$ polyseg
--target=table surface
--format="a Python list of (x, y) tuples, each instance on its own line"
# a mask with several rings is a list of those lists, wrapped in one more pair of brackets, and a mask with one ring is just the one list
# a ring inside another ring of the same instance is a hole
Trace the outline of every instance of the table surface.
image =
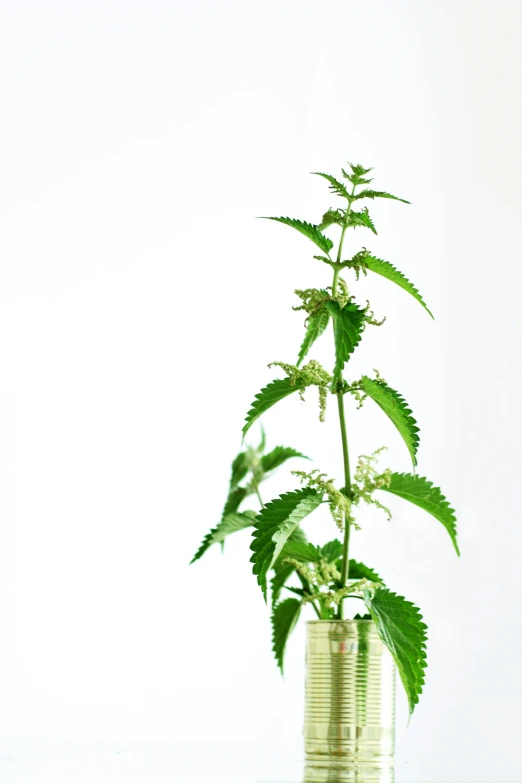
[[(135, 742), (62, 740), (40, 738), (0, 737), (0, 783), (302, 783), (302, 747), (283, 745), (279, 747), (260, 741), (255, 743)], [(422, 781), (418, 778), (414, 781), (396, 768), (396, 783), (430, 783), (429, 772)]]

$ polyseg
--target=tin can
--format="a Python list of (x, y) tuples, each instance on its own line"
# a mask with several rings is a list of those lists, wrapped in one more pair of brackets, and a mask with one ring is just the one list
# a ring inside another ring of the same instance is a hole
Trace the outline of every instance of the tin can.
[(396, 668), (392, 656), (379, 637), (373, 620), (320, 620), (307, 622), (305, 722), (304, 727), (305, 761), (304, 783), (328, 782), (393, 783), (394, 777), (395, 713), (395, 692)]

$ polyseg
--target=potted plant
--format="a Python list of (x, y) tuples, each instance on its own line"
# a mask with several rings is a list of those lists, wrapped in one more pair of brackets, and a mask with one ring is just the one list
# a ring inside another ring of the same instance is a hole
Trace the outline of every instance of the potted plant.
[[(347, 230), (361, 228), (377, 233), (365, 202), (381, 198), (410, 203), (386, 192), (371, 189), (370, 169), (350, 164), (339, 179), (317, 171), (343, 205), (327, 209), (318, 225), (285, 217), (267, 218), (294, 228), (315, 245), (318, 268), (332, 273), (332, 285), (295, 291), (300, 303), (293, 309), (305, 312), (305, 334), (294, 364), (278, 361), (273, 363), (282, 373), (255, 396), (243, 428), (243, 438), (262, 414), (289, 395), (303, 395), (310, 385), (318, 387), (321, 421), (329, 398), (334, 397), (338, 417), (343, 471), (338, 483), (317, 469), (292, 471), (298, 486), (265, 504), (259, 489), (265, 478), (290, 459), (308, 457), (289, 447), (266, 448), (264, 432), (259, 446), (244, 446), (233, 461), (229, 489), (221, 520), (206, 536), (192, 561), (198, 560), (211, 545), (222, 544), (230, 534), (247, 528), (251, 533), (251, 563), (266, 602), (270, 579), (274, 655), (282, 672), (286, 642), (305, 608), (316, 614), (308, 623), (305, 730), (305, 780), (393, 779), (395, 700), (395, 670), (399, 672), (412, 714), (421, 694), (426, 666), (426, 626), (417, 607), (391, 590), (371, 567), (351, 558), (351, 532), (356, 529), (363, 504), (372, 504), (391, 516), (383, 502), (387, 494), (398, 495), (430, 514), (444, 526), (458, 555), (455, 513), (439, 488), (415, 472), (419, 439), (418, 427), (406, 400), (378, 374), (347, 379), (345, 370), (367, 327), (381, 325), (367, 304), (359, 303), (353, 292), (361, 275), (378, 274), (404, 289), (433, 317), (416, 287), (390, 262), (375, 257), (365, 247), (346, 259), (344, 248)], [(394, 424), (412, 459), (412, 473), (399, 473), (377, 466), (383, 449), (360, 457), (352, 470), (345, 417), (345, 400), (352, 399), (359, 408), (367, 399), (378, 405)], [(322, 504), (328, 504), (335, 534), (323, 547), (308, 541), (300, 524)], [(314, 359), (305, 360), (314, 344), (330, 327), (335, 351), (331, 367), (324, 368)], [(337, 248), (326, 232), (332, 230), (339, 232)], [(260, 509), (244, 508), (254, 499)]]

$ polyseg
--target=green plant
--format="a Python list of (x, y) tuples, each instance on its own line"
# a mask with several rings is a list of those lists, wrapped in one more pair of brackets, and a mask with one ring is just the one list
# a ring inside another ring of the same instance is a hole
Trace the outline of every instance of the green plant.
[[(330, 191), (344, 201), (343, 207), (327, 209), (318, 225), (284, 217), (267, 218), (292, 227), (309, 239), (322, 253), (312, 257), (331, 268), (334, 277), (330, 287), (296, 290), (300, 305), (293, 309), (306, 312), (305, 335), (295, 365), (274, 361), (286, 376), (272, 381), (255, 396), (243, 428), (243, 438), (257, 419), (279, 401), (297, 391), (301, 397), (309, 386), (319, 387), (320, 417), (323, 421), (327, 400), (332, 394), (337, 404), (343, 459), (343, 484), (339, 487), (320, 471), (292, 470), (301, 486), (265, 504), (260, 497), (260, 485), (267, 475), (291, 458), (305, 456), (294, 449), (278, 446), (267, 453), (264, 433), (259, 447), (245, 447), (233, 461), (228, 497), (219, 524), (208, 533), (192, 561), (197, 560), (213, 543), (222, 543), (229, 534), (245, 528), (252, 528), (251, 559), (253, 569), (266, 601), (268, 577), (271, 573), (273, 650), (282, 671), (286, 643), (305, 605), (310, 605), (319, 619), (343, 619), (346, 598), (355, 598), (365, 603), (365, 619), (372, 619), (395, 661), (407, 695), (411, 714), (422, 691), (426, 661), (426, 627), (416, 606), (390, 590), (374, 570), (350, 558), (350, 533), (358, 528), (355, 513), (362, 503), (375, 505), (391, 516), (381, 500), (388, 492), (410, 501), (436, 518), (446, 529), (458, 555), (455, 513), (438, 487), (415, 473), (401, 473), (376, 469), (381, 450), (359, 458), (352, 476), (345, 418), (345, 396), (353, 396), (360, 407), (367, 398), (373, 400), (393, 422), (408, 450), (415, 471), (419, 441), (418, 428), (405, 399), (378, 374), (348, 381), (344, 376), (345, 367), (368, 325), (381, 325), (368, 306), (357, 303), (341, 273), (349, 273), (355, 282), (369, 271), (382, 276), (404, 289), (433, 317), (416, 287), (394, 265), (371, 254), (365, 247), (347, 260), (342, 252), (347, 229), (362, 227), (377, 232), (364, 200), (382, 198), (410, 203), (386, 192), (370, 189), (369, 169), (351, 163), (340, 179), (320, 172), (314, 172), (329, 182)], [(339, 535), (322, 547), (308, 542), (300, 526), (302, 521), (323, 503), (327, 503)], [(302, 363), (317, 339), (325, 332), (331, 320), (333, 327), (335, 359), (331, 373), (314, 360)], [(239, 510), (246, 499), (256, 495), (261, 510)], [(337, 252), (325, 229), (340, 227)], [(281, 600), (282, 589), (292, 592), (292, 596)], [(290, 577), (297, 578), (297, 583), (289, 584)]]

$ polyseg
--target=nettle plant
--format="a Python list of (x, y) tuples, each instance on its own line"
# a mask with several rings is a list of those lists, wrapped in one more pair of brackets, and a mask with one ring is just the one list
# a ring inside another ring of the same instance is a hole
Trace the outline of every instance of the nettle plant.
[[(359, 528), (357, 516), (362, 504), (374, 504), (390, 518), (391, 514), (382, 501), (386, 493), (404, 498), (435, 517), (446, 529), (458, 555), (455, 513), (438, 487), (415, 473), (420, 432), (406, 400), (377, 373), (350, 381), (342, 375), (367, 326), (381, 326), (368, 304), (360, 305), (352, 293), (352, 284), (371, 271), (402, 287), (433, 317), (416, 287), (392, 264), (373, 255), (365, 247), (347, 260), (342, 250), (348, 229), (363, 227), (377, 233), (364, 200), (381, 198), (410, 203), (386, 192), (369, 189), (368, 169), (351, 163), (340, 179), (320, 172), (313, 172), (328, 181), (330, 190), (344, 202), (343, 207), (327, 209), (318, 225), (286, 217), (267, 218), (290, 226), (312, 241), (321, 253), (312, 257), (333, 270), (332, 286), (295, 291), (301, 303), (292, 309), (306, 312), (305, 333), (295, 365), (276, 360), (271, 366), (277, 366), (286, 376), (272, 381), (255, 396), (243, 428), (243, 438), (263, 413), (283, 399), (297, 392), (301, 397), (309, 386), (318, 387), (321, 422), (331, 394), (337, 404), (344, 469), (341, 486), (317, 469), (291, 471), (301, 485), (264, 505), (260, 492), (260, 484), (290, 458), (309, 459), (293, 448), (278, 446), (267, 452), (264, 432), (259, 446), (245, 446), (233, 461), (228, 495), (220, 522), (205, 537), (192, 562), (199, 559), (213, 544), (222, 544), (232, 532), (252, 528), (251, 559), (255, 576), (267, 601), (267, 583), (270, 575), (274, 655), (282, 672), (286, 643), (305, 606), (309, 605), (320, 620), (344, 620), (345, 599), (358, 599), (365, 607), (354, 619), (374, 620), (380, 637), (394, 658), (408, 698), (410, 714), (418, 702), (425, 678), (427, 628), (416, 605), (391, 591), (373, 568), (350, 558), (350, 533)], [(352, 475), (345, 417), (345, 399), (353, 396), (359, 409), (368, 398), (378, 405), (395, 425), (411, 456), (413, 472), (404, 474), (377, 468), (384, 447), (369, 455), (360, 455)], [(322, 547), (308, 542), (300, 524), (322, 504), (328, 504), (338, 535)], [(329, 371), (313, 359), (302, 364), (316, 340), (326, 331), (332, 321), (336, 361)], [(324, 230), (340, 228), (337, 250)], [(256, 497), (261, 510), (243, 510), (246, 501)], [(292, 593), (291, 597), (281, 598), (283, 589)], [(350, 287), (341, 274), (350, 275)]]

